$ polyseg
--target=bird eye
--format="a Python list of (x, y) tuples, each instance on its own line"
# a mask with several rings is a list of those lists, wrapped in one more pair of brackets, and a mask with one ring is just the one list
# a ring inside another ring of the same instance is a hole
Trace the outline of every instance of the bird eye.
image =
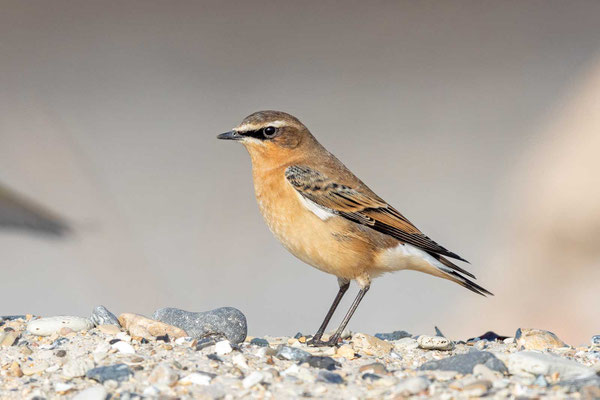
[(274, 127), (270, 126), (263, 129), (263, 134), (265, 138), (273, 138), (277, 132), (277, 129)]

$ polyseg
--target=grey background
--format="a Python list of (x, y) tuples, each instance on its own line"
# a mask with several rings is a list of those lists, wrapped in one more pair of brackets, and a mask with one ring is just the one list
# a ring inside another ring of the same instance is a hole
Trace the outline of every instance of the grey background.
[[(575, 1), (334, 2), (0, 1), (0, 182), (67, 218), (76, 231), (63, 240), (0, 230), (0, 314), (88, 314), (97, 303), (114, 311), (150, 314), (158, 307), (173, 306), (198, 311), (225, 305), (236, 306), (246, 313), (252, 335), (311, 333), (318, 327), (337, 289), (335, 278), (306, 266), (287, 253), (270, 234), (258, 212), (253, 195), (249, 159), (242, 147), (216, 140), (214, 136), (235, 126), (246, 114), (263, 109), (285, 110), (299, 117), (316, 137), (371, 187), (437, 241), (470, 260), (480, 283), (493, 292), (503, 281), (487, 279), (499, 221), (510, 217), (503, 183), (525, 151), (536, 146), (538, 126), (548, 119), (597, 55), (600, 47), (600, 2)], [(349, 328), (369, 333), (402, 329), (417, 333), (433, 332), (435, 323), (448, 335), (476, 336), (490, 329), (516, 329), (479, 314), (465, 313), (458, 304), (502, 304), (503, 298), (484, 299), (446, 281), (413, 272), (400, 272), (376, 280)], [(346, 309), (355, 293), (355, 286), (341, 307)]]

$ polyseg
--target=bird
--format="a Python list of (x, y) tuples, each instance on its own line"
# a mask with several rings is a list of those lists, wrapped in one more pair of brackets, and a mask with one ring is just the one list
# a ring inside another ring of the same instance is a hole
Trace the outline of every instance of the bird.
[[(473, 281), (474, 275), (454, 263), (450, 259), (467, 262), (464, 258), (448, 250), (429, 238), (397, 210), (376, 194), (320, 143), (300, 120), (286, 112), (267, 110), (253, 113), (230, 131), (217, 135), (218, 139), (241, 142), (250, 155), (255, 194), (259, 209), (269, 229), (288, 251), (306, 264), (337, 277), (339, 290), (321, 325), (307, 344), (314, 346), (334, 346), (339, 344), (342, 333), (371, 285), (373, 279), (385, 273), (403, 270), (415, 270), (452, 281), (475, 293), (484, 296), (493, 294)], [(348, 289), (352, 280), (359, 285), (359, 291), (337, 330), (327, 340), (323, 340), (324, 333), (341, 300)]]

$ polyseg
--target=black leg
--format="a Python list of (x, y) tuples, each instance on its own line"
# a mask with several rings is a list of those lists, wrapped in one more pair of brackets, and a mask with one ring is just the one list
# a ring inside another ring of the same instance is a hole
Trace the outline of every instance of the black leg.
[(337, 330), (333, 336), (326, 342), (326, 345), (333, 346), (337, 345), (340, 338), (349, 321), (366, 293), (369, 290), (370, 286), (366, 286), (361, 289)]
[(310, 345), (318, 345), (323, 342), (321, 342), (321, 338), (327, 326), (342, 298), (348, 289), (350, 284), (349, 282), (339, 280), (340, 285), (339, 290), (324, 320), (316, 333), (312, 339), (307, 343)]

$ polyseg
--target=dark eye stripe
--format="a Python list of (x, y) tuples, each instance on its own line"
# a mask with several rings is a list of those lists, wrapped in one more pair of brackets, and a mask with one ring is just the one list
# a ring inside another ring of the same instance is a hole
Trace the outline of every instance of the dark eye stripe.
[(263, 134), (262, 129), (260, 130), (255, 130), (251, 131), (239, 132), (240, 134), (241, 135), (250, 137), (255, 138), (260, 140), (264, 140), (265, 138)]

